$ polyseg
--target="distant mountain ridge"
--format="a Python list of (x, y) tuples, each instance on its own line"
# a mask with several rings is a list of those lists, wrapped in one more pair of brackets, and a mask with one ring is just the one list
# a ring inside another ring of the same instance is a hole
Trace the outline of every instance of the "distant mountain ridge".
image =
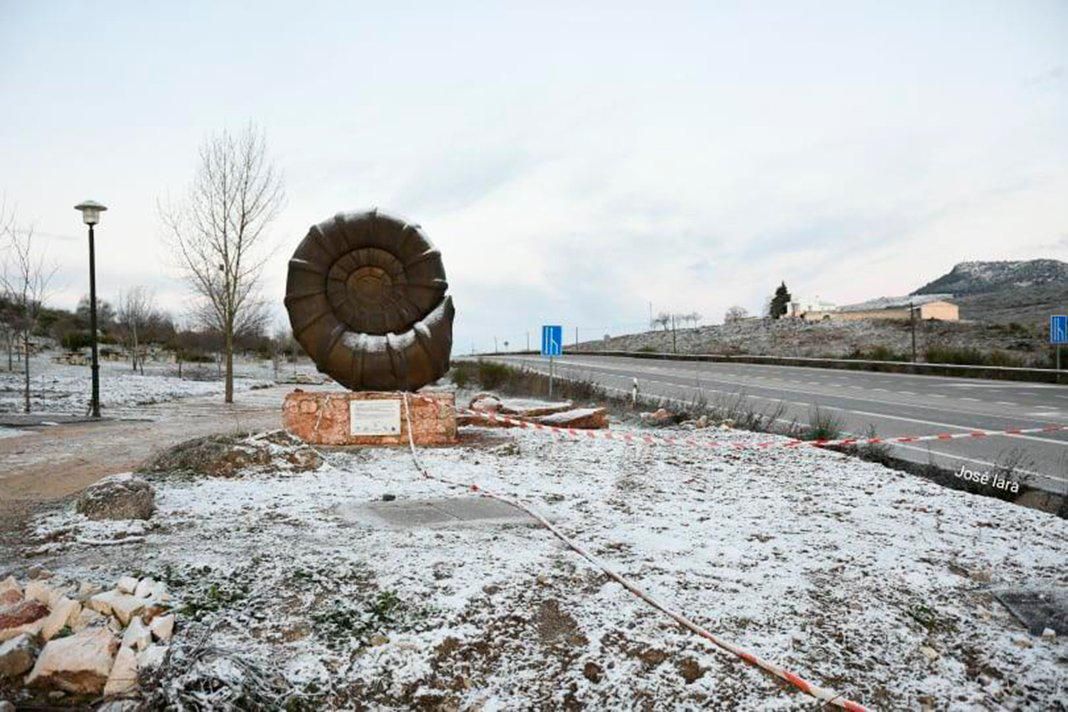
[(1061, 284), (1068, 290), (1068, 263), (1052, 259), (1036, 259), (1025, 261), (974, 261), (957, 263), (950, 272), (926, 284), (913, 292), (914, 295), (948, 293), (958, 296), (981, 294), (1005, 290)]

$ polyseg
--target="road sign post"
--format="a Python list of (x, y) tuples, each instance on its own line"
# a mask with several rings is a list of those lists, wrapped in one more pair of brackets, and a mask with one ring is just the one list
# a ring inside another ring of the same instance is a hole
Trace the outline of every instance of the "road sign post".
[(562, 326), (556, 325), (543, 325), (542, 330), (541, 355), (549, 357), (549, 398), (552, 398), (553, 391), (554, 369), (553, 358), (562, 354), (562, 341), (563, 337)]
[(1068, 315), (1051, 315), (1050, 320), (1050, 343), (1056, 346), (1056, 368), (1058, 372), (1061, 370), (1061, 348), (1063, 344), (1068, 343)]

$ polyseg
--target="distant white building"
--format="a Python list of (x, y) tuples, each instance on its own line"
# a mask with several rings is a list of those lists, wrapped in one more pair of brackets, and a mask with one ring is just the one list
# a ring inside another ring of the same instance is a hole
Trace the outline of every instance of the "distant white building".
[(796, 301), (790, 301), (788, 315), (795, 318), (803, 318), (806, 313), (824, 313), (837, 311), (838, 307), (835, 304), (821, 300), (818, 295), (814, 300), (800, 299)]
[(901, 297), (884, 297), (857, 304), (839, 306), (821, 300), (817, 297), (814, 301), (797, 300), (790, 303), (788, 316), (810, 322), (831, 320), (840, 321), (849, 321), (865, 319), (900, 320), (910, 320), (915, 310), (915, 316), (922, 320), (959, 321), (959, 307), (948, 300), (953, 296), (949, 294), (933, 294), (931, 295), (912, 295)]

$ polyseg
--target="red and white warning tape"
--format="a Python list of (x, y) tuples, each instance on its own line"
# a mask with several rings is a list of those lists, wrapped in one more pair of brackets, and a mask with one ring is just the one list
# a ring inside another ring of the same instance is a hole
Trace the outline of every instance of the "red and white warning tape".
[[(424, 478), (452, 486), (459, 487), (502, 502), (522, 511), (529, 515), (571, 549), (641, 600), (670, 617), (681, 626), (748, 663), (776, 676), (823, 703), (854, 712), (865, 712), (866, 708), (859, 703), (847, 699), (831, 690), (812, 684), (791, 671), (755, 655), (741, 647), (715, 634), (661, 602), (594, 556), (583, 547), (565, 535), (555, 526), (532, 508), (522, 502), (485, 489), (474, 483), (466, 483), (431, 474), (419, 461), (415, 448), (408, 393), (403, 393), (410, 450), (416, 467)], [(579, 433), (572, 429), (532, 424), (525, 421), (515, 421), (523, 427), (554, 431), (578, 437)], [(415, 395), (414, 397), (440, 404), (440, 401)], [(584, 431), (591, 434), (597, 431)]]
[(831, 440), (821, 439), (806, 441), (793, 439), (756, 442), (732, 442), (691, 436), (679, 437), (659, 435), (648, 433), (614, 433), (608, 430), (588, 430), (547, 425), (496, 414), (457, 409), (457, 413), (487, 421), (577, 438), (599, 439), (667, 446), (687, 446), (703, 448), (723, 448), (739, 450), (752, 449), (793, 448), (804, 446), (827, 447), (926, 442), (1004, 436), (1016, 436), (1037, 433), (1068, 431), (1068, 425), (1050, 425), (1032, 428), (1013, 428), (1002, 430), (974, 430), (958, 433), (947, 433), (879, 438), (846, 438)]

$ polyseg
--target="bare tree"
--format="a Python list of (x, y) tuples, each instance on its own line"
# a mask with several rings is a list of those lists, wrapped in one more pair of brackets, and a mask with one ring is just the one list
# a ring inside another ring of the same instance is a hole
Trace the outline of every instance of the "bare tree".
[(225, 131), (208, 137), (200, 148), (198, 168), (192, 185), (184, 201), (177, 205), (160, 206), (160, 216), (172, 239), (185, 277), (199, 299), (193, 315), (205, 327), (217, 330), (222, 335), (225, 358), (225, 402), (233, 402), (233, 356), (235, 335), (261, 330), (267, 319), (266, 306), (259, 295), (259, 280), (265, 260), (261, 244), (265, 230), (278, 213), (284, 201), (284, 190), (281, 175), (269, 160), (264, 135), (251, 124), (238, 135)]
[[(0, 336), (3, 340), (7, 353), (7, 368), (9, 372), (14, 371), (14, 353), (18, 333), (16, 328), (17, 312), (6, 290), (0, 282)], [(4, 203), (0, 203), (0, 237), (3, 241), (0, 245), (0, 274), (7, 274), (10, 249), (7, 244), (7, 235), (15, 233), (14, 212), (8, 212)]]
[[(0, 335), (7, 353), (7, 370), (10, 372), (14, 370), (14, 355), (18, 334), (15, 327), (17, 314), (13, 304), (7, 299), (5, 294), (0, 294)], [(0, 268), (0, 272), (6, 271), (6, 265)]]
[(746, 309), (737, 305), (735, 305), (728, 308), (724, 317), (724, 323), (731, 323), (739, 321), (747, 317), (748, 313)]
[(118, 305), (117, 322), (125, 343), (131, 354), (131, 362), (133, 370), (137, 370), (139, 366), (142, 376), (144, 372), (143, 366), (145, 355), (143, 351), (143, 340), (148, 327), (155, 317), (155, 302), (153, 292), (141, 286), (136, 286), (124, 294), (120, 293)]
[(44, 254), (37, 251), (33, 241), (33, 228), (18, 228), (13, 215), (0, 223), (0, 229), (7, 254), (0, 278), (4, 299), (10, 306), (12, 317), (11, 324), (22, 347), (24, 368), (24, 412), (30, 413), (30, 363), (31, 337), (38, 324), (49, 284), (55, 272), (56, 267), (46, 268)]

